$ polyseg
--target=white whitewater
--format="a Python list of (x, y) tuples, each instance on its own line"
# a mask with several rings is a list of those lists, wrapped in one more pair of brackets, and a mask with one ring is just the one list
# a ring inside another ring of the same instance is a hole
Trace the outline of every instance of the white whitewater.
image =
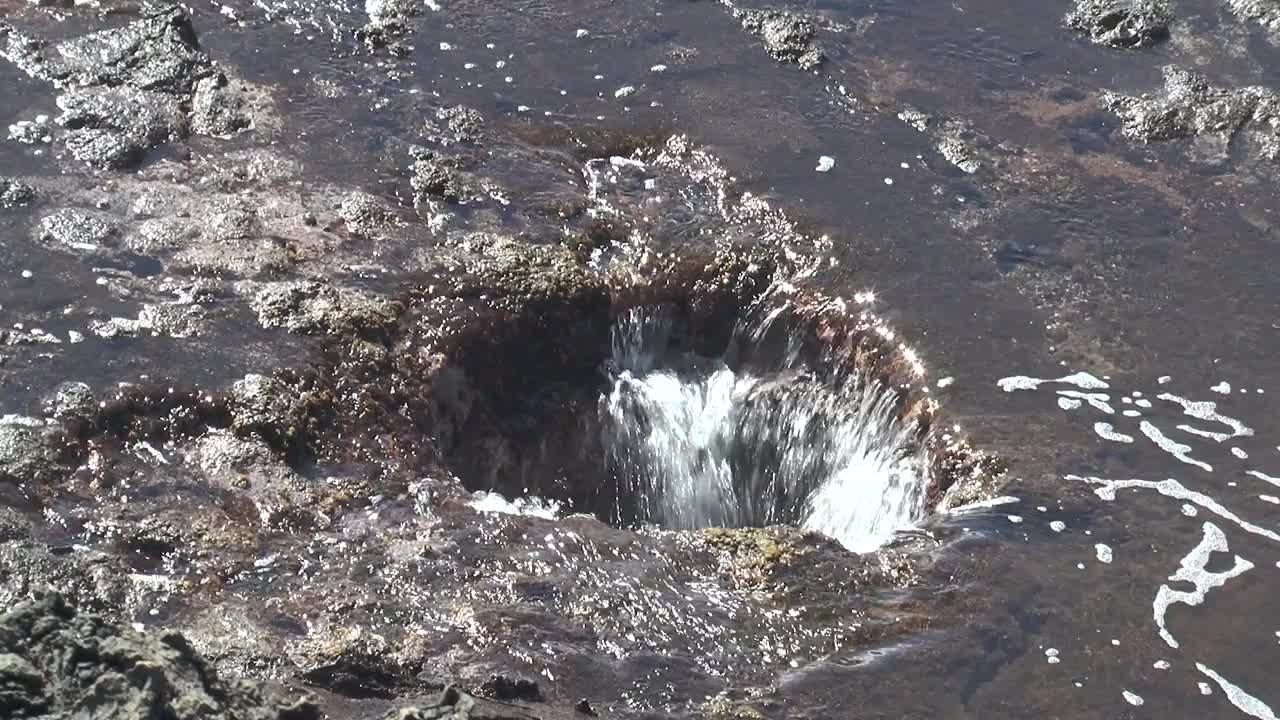
[[(800, 360), (799, 340), (794, 338), (769, 370), (736, 371), (720, 360), (664, 357), (672, 327), (669, 315), (655, 308), (640, 308), (620, 317), (614, 324), (610, 389), (600, 400), (604, 444), (623, 497), (634, 499), (633, 519), (673, 529), (789, 524), (825, 533), (853, 551), (866, 552), (883, 545), (896, 530), (914, 523), (924, 512), (927, 464), (915, 427), (896, 418), (894, 392), (855, 373), (836, 380), (821, 379)], [(739, 347), (758, 343), (782, 312), (777, 310), (754, 327), (737, 327), (733, 343)]]

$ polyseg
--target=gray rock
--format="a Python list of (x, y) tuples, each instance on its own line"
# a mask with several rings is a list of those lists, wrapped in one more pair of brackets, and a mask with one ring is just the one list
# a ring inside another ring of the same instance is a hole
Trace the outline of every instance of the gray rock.
[(35, 189), (31, 186), (15, 179), (0, 177), (0, 208), (10, 208), (27, 204), (34, 200), (36, 195)]
[(21, 481), (25, 481), (45, 475), (55, 466), (56, 456), (46, 437), (44, 428), (13, 422), (0, 422), (0, 478), (9, 478)]
[(127, 169), (140, 162), (146, 150), (186, 134), (186, 121), (178, 99), (171, 95), (127, 87), (115, 88), (93, 88), (69, 90), (56, 100), (63, 113), (57, 121), (69, 130), (63, 141), (74, 157), (94, 167), (106, 169)]
[(1132, 96), (1111, 92), (1104, 93), (1101, 99), (1102, 106), (1118, 115), (1122, 122), (1122, 132), (1128, 139), (1144, 143), (1190, 138), (1202, 135), (1217, 134), (1229, 141), (1244, 135), (1253, 143), (1255, 154), (1269, 160), (1280, 158), (1280, 96), (1275, 91), (1259, 86), (1228, 89), (1213, 86), (1204, 75), (1176, 66), (1170, 65), (1163, 68), (1165, 86), (1160, 94)]
[(96, 407), (96, 399), (92, 390), (88, 384), (81, 382), (68, 381), (57, 386), (44, 403), (44, 411), (55, 418), (62, 419), (74, 417), (89, 417)]
[(1173, 14), (1166, 0), (1076, 0), (1074, 7), (1065, 18), (1065, 24), (1070, 28), (1090, 37), (1093, 42), (1110, 47), (1127, 49), (1151, 47), (1167, 39), (1169, 35), (1169, 27), (1173, 20)]
[(394, 301), (359, 290), (335, 287), (315, 281), (295, 281), (268, 285), (257, 293), (251, 301), (251, 305), (258, 314), (260, 324), (267, 328), (281, 327), (293, 332), (343, 334), (353, 332), (380, 332), (393, 324), (399, 316), (399, 307)]
[(338, 213), (352, 232), (360, 235), (371, 236), (394, 225), (397, 217), (377, 198), (370, 194), (357, 191), (349, 194), (343, 199)]
[(203, 78), (196, 85), (191, 106), (191, 128), (193, 132), (204, 135), (219, 137), (228, 137), (249, 129), (253, 126), (251, 111), (245, 98), (234, 90), (225, 76), (219, 74), (214, 76)]
[(41, 219), (38, 230), (38, 237), (41, 241), (55, 243), (83, 251), (99, 250), (114, 233), (114, 228), (98, 218), (79, 210), (71, 209), (63, 209)]
[(178, 95), (189, 95), (197, 81), (215, 71), (212, 61), (200, 50), (190, 19), (176, 6), (167, 6), (123, 27), (104, 30), (55, 44), (24, 34), (12, 27), (0, 25), (0, 40), (7, 40), (0, 53), (32, 76), (52, 83), (61, 88), (101, 86), (106, 87), (126, 86)]
[(275, 379), (258, 374), (250, 374), (233, 384), (231, 392), (231, 406), (233, 417), (233, 428), (237, 429), (278, 431), (283, 432), (282, 428), (286, 428), (298, 418), (299, 414), (294, 412), (294, 399), (287, 387)]
[(812, 21), (800, 15), (788, 12), (772, 10), (735, 10), (735, 14), (747, 31), (761, 38), (770, 55), (779, 61), (794, 63), (807, 70), (817, 69), (825, 59), (823, 51), (816, 43), (817, 28)]
[(145, 634), (112, 624), (100, 617), (78, 613), (57, 595), (46, 595), (36, 600), (19, 603), (0, 618), (0, 706), (8, 717), (62, 717), (146, 720), (159, 717), (183, 720), (319, 720), (319, 709), (307, 700), (288, 704), (267, 697), (260, 685), (239, 679), (223, 679), (179, 633)]
[(1269, 33), (1272, 42), (1280, 44), (1280, 3), (1275, 0), (1226, 0), (1227, 4), (1235, 14), (1243, 20), (1258, 23)]

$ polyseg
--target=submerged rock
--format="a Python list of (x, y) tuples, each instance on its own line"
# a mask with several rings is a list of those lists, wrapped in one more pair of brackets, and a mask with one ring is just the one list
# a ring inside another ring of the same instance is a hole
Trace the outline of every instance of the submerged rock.
[(6, 717), (73, 717), (136, 720), (161, 717), (184, 720), (307, 720), (320, 718), (319, 708), (306, 700), (290, 704), (268, 699), (259, 685), (240, 679), (223, 679), (179, 633), (145, 634), (115, 625), (98, 616), (77, 613), (60, 596), (51, 595), (18, 604), (0, 618), (0, 708)]
[(825, 59), (824, 53), (816, 42), (817, 28), (812, 21), (799, 14), (773, 10), (735, 10), (735, 15), (741, 22), (744, 29), (761, 38), (770, 55), (779, 61), (793, 63), (806, 70), (817, 69)]
[(1170, 64), (1163, 69), (1165, 85), (1161, 94), (1134, 96), (1111, 92), (1104, 93), (1101, 100), (1103, 107), (1117, 114), (1123, 123), (1123, 133), (1128, 139), (1145, 143), (1214, 135), (1228, 142), (1244, 135), (1252, 144), (1256, 154), (1269, 160), (1280, 158), (1280, 96), (1274, 91), (1260, 86), (1226, 89), (1212, 85), (1204, 75)]
[(1173, 20), (1173, 14), (1166, 0), (1076, 0), (1074, 7), (1064, 20), (1068, 27), (1089, 36), (1095, 43), (1111, 47), (1128, 49), (1150, 47), (1168, 39), (1169, 27)]

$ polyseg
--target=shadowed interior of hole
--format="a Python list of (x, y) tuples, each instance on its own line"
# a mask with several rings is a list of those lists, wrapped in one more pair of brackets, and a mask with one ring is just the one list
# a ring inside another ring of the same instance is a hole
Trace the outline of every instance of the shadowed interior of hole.
[[(765, 295), (731, 314), (697, 314), (689, 303), (640, 304), (580, 327), (538, 322), (508, 338), (516, 346), (571, 347), (572, 354), (517, 358), (515, 366), (543, 368), (492, 384), (464, 379), (473, 371), (463, 364), (452, 445), (445, 447), (448, 464), (469, 489), (497, 492), (511, 500), (531, 495), (560, 503), (564, 511), (591, 514), (619, 527), (654, 525), (675, 529), (788, 525), (821, 531), (857, 551), (873, 549), (924, 514), (929, 472), (925, 428), (918, 425), (908, 392), (888, 385), (895, 377), (893, 347), (841, 310), (829, 315), (811, 302), (799, 308), (783, 297)], [(567, 357), (572, 362), (561, 367), (547, 358)], [(562, 332), (566, 337), (546, 342), (547, 332)]]

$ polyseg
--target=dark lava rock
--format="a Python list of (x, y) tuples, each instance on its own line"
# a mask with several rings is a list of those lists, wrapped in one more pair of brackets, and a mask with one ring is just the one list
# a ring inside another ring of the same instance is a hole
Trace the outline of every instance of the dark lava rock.
[(503, 705), (491, 704), (471, 696), (453, 687), (444, 690), (433, 705), (402, 709), (390, 712), (384, 716), (383, 720), (534, 720), (537, 716), (525, 712), (516, 707)]
[(537, 682), (524, 678), (501, 675), (494, 675), (480, 687), (480, 694), (486, 697), (501, 700), (520, 700), (532, 702), (540, 702), (544, 701), (544, 696)]
[(1103, 107), (1117, 114), (1123, 123), (1123, 134), (1130, 139), (1145, 143), (1216, 134), (1230, 140), (1246, 134), (1255, 145), (1256, 154), (1269, 160), (1280, 158), (1280, 96), (1274, 91), (1260, 86), (1226, 89), (1213, 86), (1204, 75), (1171, 64), (1163, 69), (1165, 82), (1163, 92), (1157, 95), (1130, 96), (1112, 92), (1104, 93), (1101, 100)]
[(14, 179), (0, 177), (0, 208), (10, 208), (27, 204), (34, 200), (36, 195), (35, 189), (31, 186)]
[(1166, 0), (1076, 0), (1074, 7), (1064, 20), (1068, 27), (1089, 36), (1095, 43), (1111, 47), (1128, 49), (1150, 47), (1168, 39), (1169, 27), (1173, 20), (1173, 14)]
[(39, 240), (60, 244), (77, 250), (88, 251), (97, 249), (114, 233), (114, 229), (105, 222), (82, 211), (71, 209), (63, 209), (41, 219), (38, 230)]
[(816, 44), (817, 29), (812, 21), (798, 14), (772, 10), (736, 10), (735, 14), (741, 22), (744, 29), (761, 38), (770, 55), (780, 61), (794, 63), (807, 70), (817, 69), (825, 59), (822, 49)]
[(269, 285), (258, 292), (251, 301), (251, 305), (258, 314), (260, 324), (265, 328), (282, 327), (294, 332), (307, 333), (317, 332), (334, 334), (382, 331), (396, 322), (400, 309), (394, 301), (359, 290), (335, 287), (316, 281), (297, 281)]
[(0, 714), (8, 718), (63, 717), (144, 720), (167, 718), (174, 720), (298, 720), (320, 718), (319, 708), (305, 701), (289, 705), (267, 699), (259, 686), (244, 680), (223, 680), (178, 632), (151, 635), (116, 626), (97, 616), (77, 613), (60, 596), (52, 595), (19, 604), (0, 618)]

